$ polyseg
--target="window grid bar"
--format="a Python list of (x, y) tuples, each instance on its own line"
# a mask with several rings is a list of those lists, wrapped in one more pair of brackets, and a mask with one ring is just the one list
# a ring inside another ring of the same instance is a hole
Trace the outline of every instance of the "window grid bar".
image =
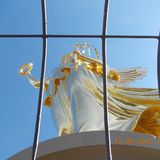
[[(160, 39), (158, 39), (158, 46), (157, 59), (157, 77), (158, 85), (159, 99), (160, 97)], [(159, 35), (160, 35), (160, 34), (159, 33)]]
[(106, 65), (107, 67), (106, 56), (107, 58), (106, 51), (106, 31), (108, 27), (108, 12), (109, 4), (109, 0), (105, 0), (104, 7), (103, 18), (102, 35), (102, 60), (103, 64), (102, 62), (103, 68), (103, 97), (104, 113), (104, 122), (105, 134), (105, 138), (106, 154), (106, 160), (112, 160), (111, 143), (109, 127), (108, 109), (108, 91), (107, 87), (108, 89), (107, 80), (107, 70)]
[(41, 72), (40, 85), (39, 95), (38, 104), (36, 120), (35, 129), (33, 145), (32, 150), (32, 160), (36, 160), (38, 148), (39, 143), (39, 139), (41, 123), (42, 110), (43, 104), (42, 105), (43, 101), (44, 86), (45, 78), (46, 67), (47, 55), (47, 40), (46, 36), (47, 32), (47, 23), (46, 6), (46, 0), (41, 0), (42, 17), (42, 34), (43, 32), (42, 36), (43, 40), (42, 57)]
[[(160, 36), (150, 35), (68, 35), (70, 34), (66, 35), (47, 34), (46, 33), (45, 38), (107, 38), (105, 39), (110, 38), (121, 39), (125, 38), (123, 39), (127, 38), (126, 39), (132, 38), (130, 39), (160, 39)], [(0, 34), (0, 38), (43, 38), (44, 35), (42, 34)]]

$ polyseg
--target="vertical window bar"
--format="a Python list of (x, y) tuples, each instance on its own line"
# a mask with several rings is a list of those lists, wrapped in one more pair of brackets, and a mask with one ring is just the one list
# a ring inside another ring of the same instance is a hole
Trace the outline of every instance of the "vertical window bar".
[(111, 148), (110, 135), (109, 127), (108, 116), (108, 97), (107, 80), (107, 73), (106, 73), (107, 71), (106, 66), (107, 68), (106, 57), (106, 49), (105, 51), (106, 44), (105, 39), (106, 41), (106, 31), (107, 27), (108, 13), (109, 0), (105, 0), (103, 17), (103, 21), (102, 38), (102, 53), (103, 69), (103, 88), (104, 104), (104, 120), (105, 132), (106, 148), (106, 156), (107, 160), (112, 160)]
[(158, 84), (158, 88), (159, 96), (160, 98), (160, 32), (159, 34), (158, 42), (158, 46), (157, 59), (157, 72)]
[(39, 96), (38, 103), (37, 114), (35, 128), (34, 139), (32, 151), (32, 160), (36, 160), (38, 148), (39, 139), (40, 129), (41, 122), (42, 108), (44, 88), (45, 75), (46, 69), (47, 50), (47, 23), (46, 6), (46, 0), (41, 0), (42, 14), (42, 29), (43, 35), (42, 33), (43, 43), (43, 51), (42, 56), (41, 73), (40, 85)]

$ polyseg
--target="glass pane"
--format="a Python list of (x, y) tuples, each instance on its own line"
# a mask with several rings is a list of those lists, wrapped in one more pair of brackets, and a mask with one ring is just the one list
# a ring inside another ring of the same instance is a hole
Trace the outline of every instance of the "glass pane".
[[(56, 130), (56, 125), (57, 121), (54, 115), (53, 116), (53, 111), (56, 111), (57, 109), (57, 105), (61, 104), (66, 99), (60, 99), (59, 96), (63, 96), (61, 91), (61, 93), (58, 92), (55, 96), (54, 96), (53, 92), (55, 91), (55, 87), (52, 86), (52, 80), (56, 81), (55, 80), (56, 78), (60, 78), (64, 75), (63, 74), (60, 76), (54, 75), (53, 70), (56, 68), (60, 67), (60, 65), (62, 61), (62, 57), (66, 56), (68, 54), (73, 52), (74, 50), (74, 45), (77, 44), (83, 44), (87, 42), (88, 44), (92, 45), (98, 49), (100, 55), (101, 53), (101, 40), (93, 39), (49, 39), (48, 44), (48, 52), (47, 65), (46, 78), (50, 78), (51, 79), (51, 83), (49, 84), (49, 88), (50, 88), (47, 92), (44, 97), (44, 102), (48, 96), (59, 97), (58, 98), (58, 100), (56, 104), (53, 104), (53, 103), (47, 107), (48, 106), (45, 106), (43, 112), (44, 110), (42, 121), (42, 127), (40, 137), (40, 141), (43, 141), (47, 139), (59, 136), (59, 130)], [(91, 57), (95, 57), (94, 52), (93, 50), (91, 53)], [(56, 113), (56, 117), (62, 116), (58, 113)], [(66, 92), (69, 92), (69, 85), (68, 87), (67, 85), (68, 89)], [(60, 74), (60, 71), (57, 71), (57, 74)], [(63, 105), (62, 108), (65, 108), (65, 105)], [(60, 82), (60, 87), (62, 84), (62, 82)], [(54, 97), (52, 103), (53, 101), (54, 103), (55, 99)], [(65, 68), (66, 67), (62, 67), (61, 69)], [(66, 66), (67, 68), (67, 63)], [(48, 113), (51, 112), (50, 114)], [(51, 85), (51, 89), (50, 87)]]
[(116, 1), (118, 0), (112, 0), (110, 1), (109, 14), (109, 25), (108, 34), (124, 34), (139, 35), (137, 34), (144, 35), (157, 35), (159, 34), (160, 22), (159, 20), (160, 10), (159, 11), (160, 1), (158, 0), (154, 0), (150, 1), (142, 0), (141, 1), (137, 0), (132, 1), (124, 0)]
[(51, 1), (53, 0), (48, 0), (47, 3), (48, 24), (48, 32), (51, 34), (101, 34), (102, 30), (103, 10), (104, 0), (92, 1), (94, 0), (78, 0), (72, 1), (74, 0), (63, 1), (59, 0)]
[(6, 1), (1, 1), (0, 10), (0, 17), (1, 21), (0, 30), (0, 34), (36, 34), (41, 33), (41, 2), (39, 1), (26, 0), (20, 1), (22, 0), (17, 0), (11, 1), (13, 0), (8, 0)]
[(107, 40), (108, 58), (108, 63), (111, 67), (119, 69), (128, 68), (139, 67), (146, 68), (148, 71), (148, 75), (146, 76), (142, 79), (138, 80), (133, 83), (131, 83), (132, 86), (141, 87), (150, 87), (157, 88), (157, 51), (158, 41), (154, 40), (134, 39), (109, 39)]
[(1, 129), (0, 138), (1, 145), (0, 150), (1, 154), (0, 155), (0, 159), (6, 159), (12, 155), (32, 145), (33, 141), (35, 122), (38, 100), (38, 90), (34, 89), (30, 86), (25, 77), (21, 77), (18, 73), (20, 66), (26, 63), (34, 62), (33, 74), (38, 78), (40, 77), (41, 57), (42, 51), (41, 44), (41, 40), (23, 39), (16, 39), (12, 40), (8, 39), (0, 39), (0, 70), (1, 76), (0, 81), (1, 95), (0, 99), (1, 103), (0, 122), (0, 131)]
[[(136, 132), (150, 135), (159, 136), (159, 122), (158, 122), (160, 111), (159, 107), (160, 105), (157, 82), (157, 40), (128, 39), (109, 39), (107, 45), (108, 43), (108, 64), (111, 68), (108, 72), (108, 94), (109, 92), (108, 101), (110, 125), (110, 130), (116, 130), (132, 132)], [(126, 141), (128, 137), (124, 137), (120, 140), (123, 144), (127, 145)], [(138, 143), (136, 138), (131, 138), (132, 144), (137, 145)], [(143, 143), (147, 145), (147, 141)]]

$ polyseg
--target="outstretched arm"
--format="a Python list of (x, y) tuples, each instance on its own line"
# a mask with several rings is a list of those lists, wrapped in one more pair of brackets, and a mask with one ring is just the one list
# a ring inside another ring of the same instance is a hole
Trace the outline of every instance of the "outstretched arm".
[[(35, 88), (39, 88), (40, 86), (40, 81), (33, 77), (32, 76), (30, 72), (26, 77), (31, 85)], [(48, 91), (48, 87), (49, 85), (50, 79), (46, 79), (44, 83), (44, 87), (46, 88), (44, 88), (46, 92)]]
[[(40, 81), (35, 78), (31, 75), (31, 71), (33, 67), (33, 64), (31, 63), (27, 64), (24, 64), (24, 65), (20, 67), (19, 74), (22, 76), (26, 76), (27, 79), (31, 85), (35, 88), (39, 88), (40, 86)], [(47, 92), (48, 91), (48, 87), (50, 80), (51, 79), (46, 79), (44, 83), (45, 91)]]
[(30, 84), (35, 88), (39, 88), (40, 86), (40, 81), (35, 78), (30, 74), (32, 73), (28, 73), (26, 76), (27, 79)]

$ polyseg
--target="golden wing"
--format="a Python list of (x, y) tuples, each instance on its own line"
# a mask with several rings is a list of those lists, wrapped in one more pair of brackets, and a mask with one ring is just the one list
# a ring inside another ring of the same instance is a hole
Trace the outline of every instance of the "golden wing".
[(131, 68), (127, 69), (117, 70), (117, 71), (119, 74), (120, 78), (119, 82), (124, 83), (128, 83), (141, 79), (145, 76), (147, 75), (148, 71), (148, 70), (141, 67), (134, 67), (136, 68)]

